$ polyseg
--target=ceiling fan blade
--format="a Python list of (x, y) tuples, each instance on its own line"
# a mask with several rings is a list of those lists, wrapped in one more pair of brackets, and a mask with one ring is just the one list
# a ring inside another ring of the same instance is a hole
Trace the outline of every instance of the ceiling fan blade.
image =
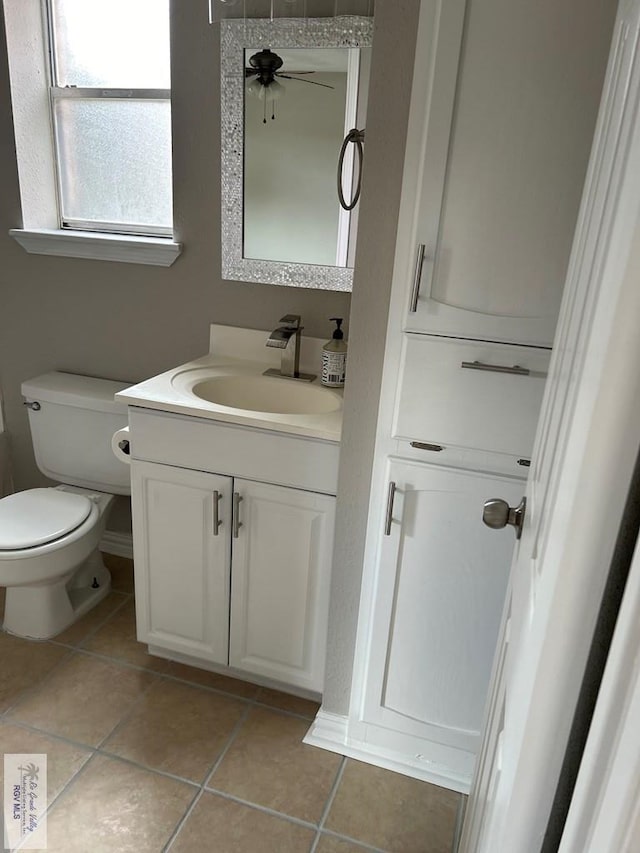
[(304, 80), (284, 74), (279, 73), (275, 76), (291, 80), (296, 80), (299, 82), (303, 82), (314, 85), (324, 87), (324, 88), (335, 89), (335, 87), (330, 85), (309, 80)]

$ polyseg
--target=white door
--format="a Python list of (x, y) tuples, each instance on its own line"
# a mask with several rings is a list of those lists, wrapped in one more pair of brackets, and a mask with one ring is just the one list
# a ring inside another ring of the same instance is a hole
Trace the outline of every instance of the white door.
[(231, 478), (146, 462), (133, 461), (131, 467), (137, 625), (138, 640), (146, 643), (224, 665), (228, 664), (229, 588), (231, 526)]
[(637, 330), (640, 305), (637, 271), (630, 260), (634, 242), (640, 240), (640, 63), (637, 59), (640, 0), (623, 0), (616, 24), (606, 84), (576, 236), (526, 493), (528, 501), (523, 534), (512, 565), (511, 588), (494, 668), (493, 684), (483, 743), (460, 846), (460, 853), (539, 853), (546, 828), (637, 451), (640, 432), (638, 364), (640, 360), (640, 337)]
[(289, 684), (320, 692), (323, 688), (325, 653), (335, 509), (335, 497), (300, 490), (234, 479), (234, 535), (232, 547), (232, 583), (229, 663), (233, 667)]
[(393, 494), (380, 551), (380, 565), (363, 721), (416, 738), (413, 751), (420, 754), (425, 767), (438, 768), (463, 786), (469, 783), (474, 755), (478, 750), (485, 703), (514, 542), (511, 530), (492, 531), (483, 525), (479, 507), (497, 491), (513, 502), (519, 500), (525, 483), (520, 479), (391, 459), (388, 475)]

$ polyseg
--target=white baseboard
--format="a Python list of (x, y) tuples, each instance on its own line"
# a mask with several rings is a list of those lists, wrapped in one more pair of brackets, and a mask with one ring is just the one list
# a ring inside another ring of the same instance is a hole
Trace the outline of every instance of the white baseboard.
[(133, 542), (131, 534), (122, 532), (106, 530), (99, 545), (99, 550), (106, 553), (130, 559), (133, 559)]
[(386, 748), (349, 737), (349, 717), (335, 714), (320, 709), (312, 725), (304, 739), (305, 743), (347, 756), (351, 758), (461, 793), (469, 794), (470, 780), (461, 778), (454, 774), (448, 774), (444, 768), (437, 770), (426, 767), (413, 756), (394, 752)]

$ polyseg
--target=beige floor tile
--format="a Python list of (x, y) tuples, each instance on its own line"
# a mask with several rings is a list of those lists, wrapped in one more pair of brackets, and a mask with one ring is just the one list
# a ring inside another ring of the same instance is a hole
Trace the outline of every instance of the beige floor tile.
[(349, 760), (326, 822), (326, 828), (376, 847), (396, 853), (450, 853), (452, 844), (459, 795), (451, 791), (370, 765)]
[[(0, 723), (0, 756), (11, 753), (43, 753), (47, 755), (47, 791), (49, 803), (93, 754), (89, 750), (66, 743), (36, 732), (7, 723)], [(3, 784), (3, 762), (0, 760), (0, 791)]]
[(83, 644), (83, 648), (113, 658), (158, 672), (166, 672), (168, 668), (168, 660), (147, 654), (147, 646), (137, 641), (134, 602), (131, 600), (121, 608), (93, 635)]
[(305, 717), (309, 719), (314, 719), (320, 707), (319, 703), (279, 691), (262, 687), (259, 692), (257, 698), (259, 702), (275, 708), (288, 711)]
[(105, 750), (149, 766), (201, 783), (225, 745), (234, 727), (245, 710), (247, 704), (237, 699), (228, 698), (200, 688), (167, 680), (161, 680), (153, 686), (136, 707), (131, 717), (119, 727), (104, 745)]
[(308, 722), (275, 711), (254, 707), (210, 782), (210, 787), (233, 794), (241, 798), (311, 822), (318, 822), (335, 778), (341, 760), (340, 756), (301, 743), (308, 728)]
[(102, 756), (97, 756), (54, 805), (48, 817), (48, 853), (145, 853), (160, 853), (194, 796), (195, 790), (192, 786)]
[(345, 839), (341, 839), (328, 835), (322, 835), (316, 849), (316, 853), (365, 853), (368, 849)]
[(194, 853), (198, 851), (219, 851), (223, 853), (252, 853), (256, 851), (263, 853), (308, 853), (315, 835), (314, 831), (287, 821), (230, 801), (209, 793), (205, 793), (184, 825), (171, 849), (171, 853)]
[(54, 638), (58, 642), (75, 646), (79, 644), (92, 632), (121, 606), (128, 599), (122, 593), (111, 592), (91, 610), (63, 632)]
[(28, 690), (38, 684), (70, 652), (65, 648), (45, 643), (22, 639), (0, 632), (0, 659), (2, 663), (0, 669), (0, 712), (3, 712)]
[(76, 654), (71, 660), (63, 663), (42, 687), (24, 698), (10, 713), (10, 717), (81, 743), (96, 746), (108, 735), (149, 685), (154, 677), (149, 673), (118, 666), (87, 655)]
[(251, 699), (255, 698), (259, 689), (257, 686), (241, 680), (176, 662), (170, 660), (167, 674), (193, 683), (212, 688), (244, 698)]
[(133, 561), (127, 558), (104, 553), (102, 555), (104, 564), (108, 569), (111, 575), (111, 586), (112, 590), (130, 594), (134, 594), (134, 574)]

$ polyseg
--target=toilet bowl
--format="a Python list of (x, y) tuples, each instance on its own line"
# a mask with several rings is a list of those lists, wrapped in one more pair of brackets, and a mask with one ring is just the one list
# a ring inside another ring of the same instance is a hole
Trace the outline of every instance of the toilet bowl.
[(23, 383), (38, 468), (49, 477), (64, 481), (60, 486), (26, 490), (0, 499), (0, 586), (7, 587), (3, 630), (21, 637), (44, 640), (58, 635), (106, 596), (110, 589), (111, 580), (98, 549), (115, 494), (130, 494), (129, 468), (111, 452), (111, 436), (126, 424), (126, 409), (113, 401), (113, 394), (125, 387), (124, 383), (55, 372)]
[(113, 496), (62, 486), (57, 488), (35, 489), (19, 493), (0, 500), (0, 586), (7, 587), (3, 630), (20, 636), (35, 639), (48, 639), (60, 633), (108, 594), (111, 584), (110, 576), (97, 549), (104, 530), (108, 510), (113, 500)]

